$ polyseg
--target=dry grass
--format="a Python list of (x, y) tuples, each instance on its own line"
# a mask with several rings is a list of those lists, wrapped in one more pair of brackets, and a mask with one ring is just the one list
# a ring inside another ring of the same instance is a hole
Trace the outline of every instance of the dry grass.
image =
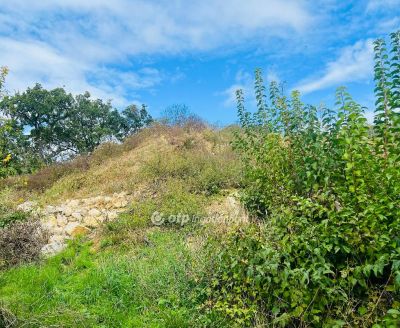
[(89, 158), (89, 167), (81, 170), (76, 170), (62, 177), (43, 193), (39, 198), (44, 203), (53, 203), (59, 200), (69, 198), (81, 198), (124, 191), (131, 193), (136, 192), (150, 183), (142, 173), (144, 167), (154, 163), (155, 157), (167, 162), (170, 158), (172, 163), (184, 153), (194, 161), (197, 162), (202, 159), (204, 161), (220, 159), (221, 164), (230, 162), (235, 160), (233, 153), (230, 148), (229, 143), (230, 134), (225, 132), (219, 132), (207, 129), (201, 130), (194, 129), (190, 130), (178, 127), (168, 127), (159, 125), (144, 130), (138, 134), (128, 139), (122, 144), (105, 144), (94, 152)]
[(44, 231), (39, 221), (35, 220), (29, 220), (27, 221), (19, 221), (0, 229), (0, 268), (13, 266), (21, 263), (30, 262), (39, 259), (41, 253), (41, 249), (46, 243), (48, 239), (48, 235), (46, 231)]
[(13, 313), (0, 303), (0, 327), (9, 328), (17, 327), (17, 319)]
[[(124, 191), (131, 193), (136, 193), (143, 189), (147, 190), (154, 181), (143, 173), (160, 160), (160, 169), (169, 169), (175, 167), (179, 171), (180, 177), (192, 185), (194, 190), (213, 188), (226, 188), (218, 180), (231, 181), (227, 184), (232, 184), (238, 174), (229, 170), (237, 160), (230, 146), (233, 127), (220, 130), (208, 128), (204, 125), (197, 122), (188, 122), (184, 127), (157, 124), (143, 130), (137, 134), (128, 138), (121, 144), (105, 143), (88, 156), (81, 156), (72, 161), (47, 167), (32, 175), (16, 177), (0, 181), (0, 194), (5, 193), (14, 205), (27, 200), (36, 200), (43, 204), (56, 203), (66, 199), (82, 198)], [(192, 169), (191, 176), (183, 176), (184, 165)]]

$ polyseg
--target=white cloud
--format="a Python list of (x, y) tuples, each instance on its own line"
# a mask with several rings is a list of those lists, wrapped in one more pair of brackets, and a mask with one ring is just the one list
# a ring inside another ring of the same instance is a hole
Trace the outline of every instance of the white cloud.
[(395, 8), (400, 6), (400, 0), (370, 0), (368, 3), (366, 8), (367, 12), (383, 10), (390, 8)]
[(329, 62), (326, 66), (324, 74), (321, 77), (313, 79), (308, 79), (300, 83), (295, 89), (296, 89), (303, 93), (307, 93), (334, 86), (339, 86), (345, 83), (366, 80), (372, 77), (373, 70), (373, 45), (372, 40), (368, 40), (364, 41), (359, 41), (352, 46), (347, 47), (342, 50), (339, 56), (335, 61)]
[(272, 82), (277, 82), (279, 84), (281, 81), (277, 72), (273, 70), (268, 70), (266, 77), (266, 80), (269, 85)]
[[(47, 87), (65, 85), (75, 92), (92, 91), (96, 96), (115, 99), (120, 103), (126, 102), (128, 89), (151, 88), (169, 77), (157, 71), (150, 72), (148, 65), (132, 64), (141, 55), (163, 55), (193, 52), (205, 52), (217, 49), (227, 49), (257, 41), (256, 35), (266, 39), (277, 36), (285, 38), (305, 32), (313, 20), (305, 0), (289, 0), (285, 1), (273, 0), (232, 0), (228, 3), (224, 0), (194, 0), (189, 2), (181, 0), (170, 1), (166, 0), (153, 1), (135, 0), (93, 0), (89, 1), (75, 0), (56, 1), (52, 0), (31, 1), (23, 0), (15, 0), (2, 3), (0, 10), (0, 65), (8, 65), (11, 71), (8, 84), (11, 89), (22, 89), (34, 82), (41, 82)], [(132, 68), (127, 71), (115, 68), (126, 64)], [(122, 81), (128, 85), (122, 86)]]
[[(143, 70), (137, 73), (130, 74), (114, 72), (110, 70), (103, 72), (100, 68), (83, 61), (79, 62), (58, 52), (53, 48), (44, 43), (38, 42), (22, 42), (6, 38), (0, 38), (0, 63), (7, 63), (10, 69), (9, 75), (6, 81), (6, 88), (11, 91), (22, 91), (28, 86), (33, 86), (35, 82), (40, 82), (49, 88), (61, 87), (65, 85), (67, 91), (74, 93), (81, 93), (88, 90), (95, 97), (105, 99), (113, 99), (114, 104), (118, 106), (123, 106), (127, 104), (124, 90), (119, 87), (122, 85), (138, 89), (144, 87), (150, 87), (159, 82), (160, 78), (158, 72), (153, 70), (149, 71)], [(89, 83), (88, 78), (88, 72), (95, 72), (96, 83)]]
[(236, 73), (235, 80), (234, 84), (233, 84), (223, 91), (218, 94), (221, 95), (225, 98), (224, 103), (223, 103), (225, 107), (231, 107), (235, 106), (236, 102), (236, 90), (242, 89), (246, 98), (252, 97), (253, 83), (253, 79), (252, 75), (247, 72), (241, 70)]
[(390, 18), (382, 21), (378, 23), (376, 27), (376, 31), (380, 34), (386, 33), (390, 33), (398, 29), (400, 25), (400, 16), (398, 17)]
[(373, 125), (374, 119), (375, 114), (373, 110), (366, 110), (364, 114), (366, 118), (368, 123)]

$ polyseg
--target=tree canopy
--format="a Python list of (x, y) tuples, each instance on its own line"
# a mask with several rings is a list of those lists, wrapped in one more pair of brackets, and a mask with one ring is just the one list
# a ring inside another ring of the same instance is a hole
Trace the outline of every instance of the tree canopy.
[[(11, 158), (17, 159), (17, 154), (22, 152), (17, 151), (18, 145), (23, 145), (25, 152), (29, 150), (30, 155), (34, 154), (43, 163), (69, 159), (79, 154), (86, 154), (91, 152), (102, 143), (108, 141), (121, 141), (126, 137), (138, 131), (153, 121), (144, 104), (140, 110), (136, 105), (131, 105), (124, 109), (121, 113), (108, 102), (98, 99), (93, 99), (88, 92), (74, 96), (61, 88), (57, 88), (50, 90), (45, 89), (42, 85), (37, 84), (23, 92), (18, 92), (13, 95), (5, 95), (0, 98), (0, 134), (2, 138), (0, 145), (0, 159), (9, 158), (5, 162), (9, 163)], [(0, 92), (8, 70), (2, 67), (0, 78)]]

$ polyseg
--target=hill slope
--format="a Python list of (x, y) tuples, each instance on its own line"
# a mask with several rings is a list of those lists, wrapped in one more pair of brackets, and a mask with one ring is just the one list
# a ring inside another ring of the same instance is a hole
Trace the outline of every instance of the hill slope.
[[(4, 325), (38, 327), (157, 327), (222, 326), (225, 321), (200, 310), (198, 283), (207, 272), (211, 247), (207, 241), (212, 234), (216, 240), (229, 229), (230, 224), (238, 225), (246, 218), (235, 198), (235, 189), (238, 185), (239, 165), (229, 143), (232, 135), (230, 130), (188, 129), (156, 126), (128, 139), (123, 145), (105, 144), (88, 158), (80, 158), (71, 163), (47, 168), (34, 175), (8, 181), (1, 191), (4, 205), (13, 206), (28, 200), (34, 201), (41, 210), (42, 221), (49, 229), (67, 229), (56, 222), (54, 228), (49, 223), (56, 214), (48, 209), (58, 208), (57, 219), (63, 217), (67, 211), (82, 215), (85, 202), (91, 199), (112, 199), (118, 193), (123, 193), (129, 201), (119, 205), (119, 214), (111, 218), (104, 218), (89, 231), (81, 231), (70, 236), (68, 247), (56, 255), (37, 263), (23, 265), (0, 272), (0, 316)], [(99, 210), (98, 217), (104, 216), (106, 203), (94, 201), (92, 206)], [(155, 211), (163, 221), (151, 221)], [(73, 211), (68, 208), (72, 203), (76, 207)], [(83, 218), (80, 224), (87, 226)], [(234, 217), (228, 223), (227, 217)]]

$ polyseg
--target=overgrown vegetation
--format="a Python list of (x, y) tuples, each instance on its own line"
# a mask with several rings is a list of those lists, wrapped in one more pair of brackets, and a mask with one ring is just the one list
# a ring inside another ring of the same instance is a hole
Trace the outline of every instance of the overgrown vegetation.
[[(73, 96), (61, 89), (47, 90), (38, 85), (23, 93), (2, 97), (0, 108), (7, 116), (0, 119), (0, 318), (0, 327), (229, 327), (398, 327), (400, 319), (400, 32), (391, 34), (389, 52), (383, 39), (375, 42), (376, 111), (373, 124), (367, 121), (362, 107), (354, 101), (344, 88), (338, 88), (335, 109), (303, 104), (299, 92), (293, 91), (289, 97), (275, 81), (271, 83), (267, 92), (260, 69), (255, 72), (256, 113), (245, 110), (243, 91), (237, 91), (239, 126), (219, 130), (211, 128), (184, 105), (174, 105), (165, 110), (163, 119), (144, 129), (152, 120), (145, 107), (130, 106), (120, 114), (108, 103), (90, 99), (88, 94)], [(35, 199), (42, 205), (122, 191), (129, 193), (133, 203), (116, 219), (107, 221), (90, 236), (73, 239), (64, 251), (57, 255), (40, 261), (40, 251), (47, 237), (39, 222), (16, 210), (16, 205), (27, 199)], [(231, 199), (237, 188), (252, 220), (229, 225), (225, 222), (206, 223), (200, 219), (214, 212), (215, 205)], [(189, 221), (184, 224), (170, 220), (151, 222), (155, 212), (168, 219), (187, 214)], [(4, 67), (0, 73), (0, 93), (7, 71)], [(225, 224), (224, 229), (218, 229), (217, 224)]]
[(245, 169), (243, 202), (257, 219), (258, 223), (237, 231), (229, 237), (216, 257), (208, 295), (211, 305), (243, 326), (258, 324), (297, 327), (319, 326), (352, 327), (396, 327), (400, 321), (400, 173), (399, 148), (400, 32), (391, 34), (391, 49), (389, 54), (382, 39), (375, 42), (376, 113), (373, 127), (368, 124), (361, 106), (354, 101), (344, 88), (338, 88), (336, 110), (304, 105), (295, 90), (288, 98), (275, 83), (271, 83), (267, 102), (261, 72), (257, 69), (255, 77), (255, 89), (258, 111), (253, 115), (245, 111), (242, 91), (237, 91), (238, 109), (242, 130), (237, 136), (235, 146), (244, 159)]
[[(186, 123), (184, 127), (156, 125), (130, 137), (123, 144), (104, 144), (84, 160), (85, 165), (81, 165), (82, 157), (63, 165), (50, 166), (34, 175), (22, 177), (26, 184), (13, 177), (14, 193), (29, 190), (31, 197), (60, 200), (78, 195), (98, 194), (111, 187), (136, 193), (130, 207), (115, 220), (106, 223), (100, 228), (92, 240), (74, 240), (64, 253), (38, 263), (24, 264), (0, 272), (0, 320), (14, 322), (14, 326), (44, 327), (58, 324), (68, 327), (96, 326), (103, 327), (224, 327), (227, 320), (213, 312), (207, 314), (202, 311), (197, 296), (197, 283), (209, 264), (208, 254), (199, 246), (193, 249), (196, 239), (189, 244), (190, 238), (201, 236), (201, 240), (206, 238), (197, 220), (183, 225), (166, 222), (156, 227), (150, 219), (155, 210), (166, 216), (182, 213), (197, 218), (207, 214), (207, 208), (211, 202), (223, 196), (225, 190), (238, 186), (239, 164), (229, 144), (233, 134), (230, 130), (217, 131), (205, 128), (200, 130)], [(86, 186), (82, 187), (74, 182), (83, 179)], [(99, 186), (99, 179), (108, 183)], [(33, 188), (32, 179), (36, 181), (37, 188)]]

